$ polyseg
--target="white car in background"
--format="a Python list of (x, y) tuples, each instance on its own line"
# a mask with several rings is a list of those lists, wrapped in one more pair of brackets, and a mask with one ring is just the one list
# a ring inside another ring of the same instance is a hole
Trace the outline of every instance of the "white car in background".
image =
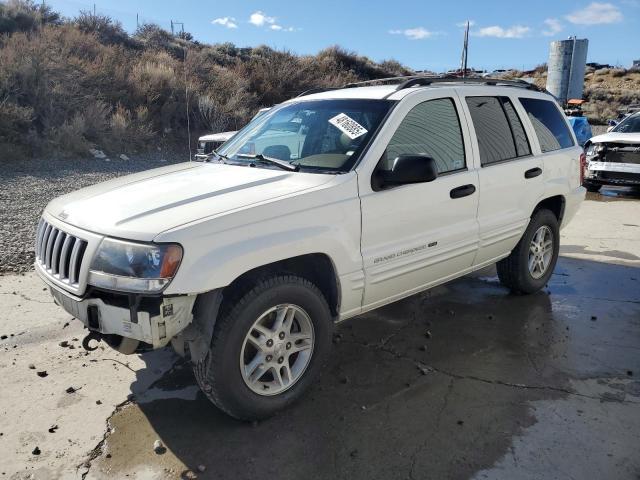
[[(200, 161), (206, 161), (212, 153), (220, 147), (224, 143), (235, 135), (238, 131), (228, 131), (226, 132), (222, 132), (210, 134), (199, 137), (198, 142), (197, 152), (195, 156), (195, 160)], [(252, 119), (252, 121), (254, 120), (269, 110), (271, 108), (261, 108), (258, 112)]]
[(591, 192), (598, 192), (603, 185), (611, 185), (640, 187), (640, 111), (627, 117), (607, 133), (593, 137), (585, 144), (586, 160), (583, 185)]

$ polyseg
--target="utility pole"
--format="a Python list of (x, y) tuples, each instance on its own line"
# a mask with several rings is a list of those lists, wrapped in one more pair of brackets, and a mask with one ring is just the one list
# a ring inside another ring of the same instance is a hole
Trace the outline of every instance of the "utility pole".
[(180, 25), (181, 27), (181, 31), (184, 35), (184, 23), (171, 20), (171, 28), (172, 36), (175, 36), (174, 27), (175, 26)]
[(470, 22), (468, 20), (466, 23), (464, 37), (463, 48), (461, 58), (461, 70), (462, 78), (466, 77), (467, 68), (468, 48), (468, 38)]

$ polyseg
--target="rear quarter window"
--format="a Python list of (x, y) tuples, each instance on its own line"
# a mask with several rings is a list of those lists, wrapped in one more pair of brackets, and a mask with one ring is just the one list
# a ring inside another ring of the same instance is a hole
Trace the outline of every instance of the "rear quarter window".
[(530, 98), (519, 98), (532, 123), (542, 151), (544, 153), (574, 146), (574, 142), (571, 133), (563, 116), (553, 101)]

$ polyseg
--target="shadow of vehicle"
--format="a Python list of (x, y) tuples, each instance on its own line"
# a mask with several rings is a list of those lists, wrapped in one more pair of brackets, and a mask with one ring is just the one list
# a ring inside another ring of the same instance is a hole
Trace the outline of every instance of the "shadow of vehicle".
[[(256, 478), (260, 476), (282, 479), (317, 478), (379, 479), (402, 478), (466, 478), (491, 465), (509, 449), (513, 437), (535, 421), (530, 410), (530, 401), (565, 397), (570, 390), (570, 379), (624, 376), (627, 370), (640, 369), (636, 348), (640, 341), (640, 270), (632, 267), (562, 257), (546, 290), (527, 296), (510, 295), (498, 282), (493, 267), (338, 325), (332, 359), (321, 379), (301, 401), (271, 419), (252, 424), (237, 421), (216, 410), (197, 389), (190, 367), (180, 360), (151, 390), (164, 392), (159, 397), (149, 396), (112, 417), (114, 431), (108, 439), (111, 472), (139, 471), (151, 465), (173, 465), (184, 478)], [(170, 452), (155, 459), (150, 446), (159, 437)]]
[(621, 187), (610, 185), (603, 185), (599, 192), (588, 192), (586, 198), (586, 199), (590, 200), (608, 202), (622, 200), (636, 200), (640, 199), (640, 187)]

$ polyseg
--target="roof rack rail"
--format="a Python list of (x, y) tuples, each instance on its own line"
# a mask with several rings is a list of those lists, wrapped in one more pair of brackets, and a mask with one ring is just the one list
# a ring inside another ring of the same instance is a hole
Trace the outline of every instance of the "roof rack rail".
[(397, 83), (401, 83), (410, 79), (423, 78), (429, 78), (425, 76), (417, 76), (405, 76), (389, 77), (357, 82), (352, 82), (344, 85), (340, 88), (354, 88), (372, 85), (381, 84)]
[(432, 77), (424, 76), (410, 78), (398, 85), (395, 90), (397, 91), (416, 86), (427, 86), (438, 83), (460, 83), (464, 84), (499, 85), (510, 86), (543, 92), (546, 92), (546, 90), (533, 84), (520, 79), (509, 80), (486, 77), (465, 77), (465, 78), (450, 76), (436, 76)]
[(548, 93), (547, 90), (536, 85), (520, 79), (507, 80), (503, 79), (486, 77), (474, 77), (438, 76), (415, 75), (411, 76), (404, 76), (375, 79), (365, 81), (348, 83), (340, 87), (316, 88), (308, 90), (298, 95), (300, 97), (316, 93), (340, 89), (353, 88), (377, 85), (392, 84), (397, 84), (394, 91), (385, 97), (385, 99), (397, 91), (418, 86), (427, 86), (440, 83), (475, 84), (495, 86), (499, 85), (516, 87), (531, 90)]
[(334, 90), (344, 88), (342, 87), (320, 87), (316, 88), (312, 88), (302, 92), (296, 96), (300, 97), (316, 93), (322, 93), (322, 92)]

